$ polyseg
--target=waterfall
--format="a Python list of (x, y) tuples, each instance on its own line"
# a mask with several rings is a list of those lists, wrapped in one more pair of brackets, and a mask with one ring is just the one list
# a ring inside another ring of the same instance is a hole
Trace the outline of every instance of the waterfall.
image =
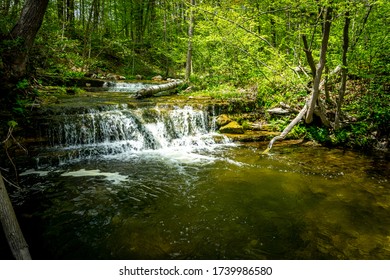
[(90, 109), (82, 113), (57, 115), (51, 120), (48, 130), (48, 136), (51, 148), (60, 151), (61, 158), (60, 163), (69, 160), (106, 156), (115, 156), (144, 151), (183, 151), (190, 153), (213, 148), (221, 144), (225, 144), (230, 141), (215, 132), (215, 122), (214, 109), (210, 113), (203, 109), (196, 109), (191, 106), (178, 107), (160, 106), (132, 109), (125, 105), (121, 105), (102, 110)]

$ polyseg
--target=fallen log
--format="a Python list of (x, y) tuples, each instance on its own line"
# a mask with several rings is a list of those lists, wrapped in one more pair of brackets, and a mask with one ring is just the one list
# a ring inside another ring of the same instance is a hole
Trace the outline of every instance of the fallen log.
[(6, 189), (1, 172), (0, 173), (0, 219), (6, 238), (11, 250), (14, 257), (18, 260), (31, 260), (31, 258), (28, 247), (27, 243), (25, 240), (19, 225), (14, 211)]
[(147, 88), (142, 89), (136, 92), (136, 98), (138, 98), (138, 99), (150, 97), (157, 93), (173, 89), (177, 87), (183, 83), (183, 80), (174, 80), (172, 81), (164, 84), (154, 85)]

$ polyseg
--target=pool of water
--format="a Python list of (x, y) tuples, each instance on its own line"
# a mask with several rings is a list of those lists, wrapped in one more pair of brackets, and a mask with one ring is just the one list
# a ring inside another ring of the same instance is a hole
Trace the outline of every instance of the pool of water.
[(353, 152), (319, 147), (285, 146), (275, 146), (270, 155), (262, 155), (265, 146), (260, 144), (235, 145), (223, 144), (214, 149), (185, 152), (175, 149), (145, 150), (91, 160), (81, 160), (60, 165), (55, 168), (43, 168), (36, 170), (25, 170), (21, 177), (21, 184), (28, 187), (13, 197), (33, 258), (38, 259), (390, 259), (390, 187), (389, 160), (384, 156), (368, 156)]

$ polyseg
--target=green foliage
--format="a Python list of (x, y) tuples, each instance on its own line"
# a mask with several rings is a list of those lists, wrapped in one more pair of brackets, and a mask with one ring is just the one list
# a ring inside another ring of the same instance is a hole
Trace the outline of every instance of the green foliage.
[(10, 120), (12, 121), (8, 121), (7, 124), (10, 128), (14, 128), (19, 125), (18, 124), (15, 120)]
[(283, 131), (287, 126), (290, 122), (291, 121), (289, 117), (285, 117), (281, 118), (272, 118), (269, 120), (270, 128), (274, 131)]
[(26, 108), (30, 102), (31, 101), (25, 98), (18, 98), (15, 103), (14, 107), (12, 108), (13, 112), (17, 115), (24, 116), (26, 112)]
[[(205, 90), (200, 90), (196, 92), (197, 95), (206, 96), (212, 97), (213, 98), (225, 100), (228, 99), (236, 98), (240, 98), (244, 97), (242, 93), (235, 87), (228, 84), (223, 84), (219, 85), (210, 86)], [(200, 82), (200, 85), (195, 84), (199, 87), (202, 87), (202, 82)], [(189, 93), (187, 94), (191, 95), (194, 93)]]
[(20, 90), (24, 90), (28, 88), (29, 86), (29, 81), (26, 79), (24, 79), (20, 81), (16, 84), (16, 88)]
[(350, 140), (350, 136), (351, 134), (349, 130), (345, 129), (340, 129), (336, 131), (330, 137), (330, 139), (333, 145), (342, 145), (346, 144)]
[(298, 125), (295, 125), (289, 134), (290, 137), (296, 139), (305, 138), (307, 134), (307, 131), (306, 126), (300, 123), (296, 124)]
[(328, 143), (331, 141), (330, 138), (330, 134), (328, 129), (323, 127), (311, 126), (310, 125), (307, 129), (307, 135), (308, 139), (317, 141), (323, 143)]

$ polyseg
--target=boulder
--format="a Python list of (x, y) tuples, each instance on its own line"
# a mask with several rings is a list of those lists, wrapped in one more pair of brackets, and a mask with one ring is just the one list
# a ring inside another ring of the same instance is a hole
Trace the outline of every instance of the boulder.
[(163, 79), (161, 75), (156, 76), (152, 77), (152, 80), (155, 81), (162, 81)]
[(143, 78), (143, 76), (138, 74), (136, 76), (136, 80), (142, 80)]
[(124, 80), (127, 78), (125, 77), (120, 75), (109, 73), (106, 75), (106, 79), (111, 80)]
[(219, 131), (222, 133), (235, 134), (244, 134), (244, 130), (242, 126), (240, 125), (235, 121), (232, 121), (226, 125), (222, 127), (221, 127)]
[(218, 116), (216, 120), (216, 124), (219, 128), (220, 127), (224, 126), (230, 123), (231, 121), (231, 120), (226, 114), (222, 114)]

